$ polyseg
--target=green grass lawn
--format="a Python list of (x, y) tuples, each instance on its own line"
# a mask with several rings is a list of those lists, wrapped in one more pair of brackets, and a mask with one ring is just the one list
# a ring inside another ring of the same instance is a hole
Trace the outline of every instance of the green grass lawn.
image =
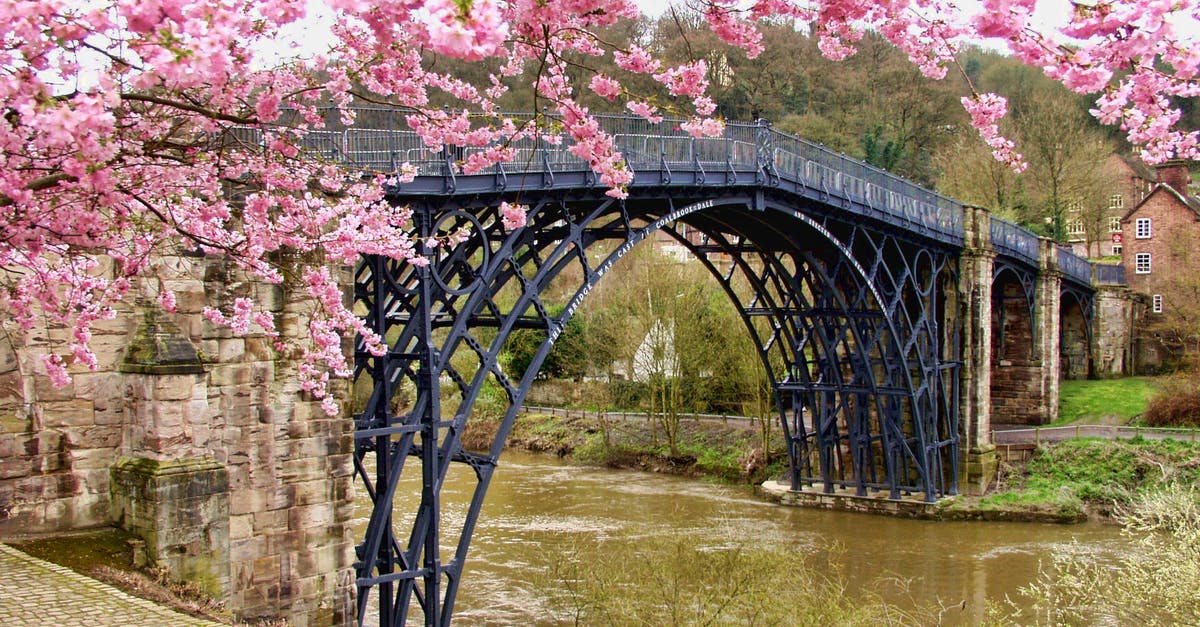
[(1090, 424), (1126, 424), (1134, 417), (1145, 411), (1149, 400), (1159, 389), (1154, 378), (1146, 377), (1132, 377), (1119, 379), (1097, 380), (1069, 380), (1061, 382), (1059, 418), (1054, 425), (1072, 424), (1078, 422)]

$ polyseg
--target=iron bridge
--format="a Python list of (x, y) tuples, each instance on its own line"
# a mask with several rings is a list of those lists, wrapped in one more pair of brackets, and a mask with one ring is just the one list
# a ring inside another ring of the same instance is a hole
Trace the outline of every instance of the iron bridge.
[[(460, 175), (458, 164), (483, 148), (434, 152), (392, 123), (392, 111), (361, 110), (354, 128), (331, 128), (304, 138), (307, 148), (366, 171), (393, 172), (405, 161), (419, 167), (416, 180), (387, 188), (388, 202), (410, 207), (424, 265), (366, 256), (355, 272), (355, 299), (369, 326), (385, 337), (390, 350), (380, 357), (356, 346), (355, 377), (372, 391), (356, 420), (354, 467), (374, 505), (365, 536), (357, 548), (357, 620), (393, 626), (414, 618), (430, 625), (449, 625), (473, 531), (504, 444), (538, 370), (572, 315), (609, 270), (639, 242), (665, 234), (687, 249), (717, 280), (740, 314), (770, 380), (788, 448), (791, 488), (934, 500), (957, 492), (960, 431), (959, 410), (960, 328), (956, 295), (965, 234), (962, 203), (760, 123), (728, 123), (723, 137), (699, 140), (679, 131), (677, 119), (654, 125), (635, 117), (601, 117), (635, 175), (626, 199), (612, 199), (551, 116), (527, 118), (537, 131), (511, 143), (517, 159), (471, 176)], [(1030, 291), (1038, 266), (1038, 236), (995, 219), (990, 226), (998, 270)], [(501, 393), (505, 411), (489, 448), (466, 451), (461, 436), (485, 385)], [(469, 466), (477, 482), (464, 517), (448, 521), (441, 500), (441, 485), (453, 464)], [(507, 370), (500, 358), (514, 329), (542, 329), (546, 337), (526, 371)], [(1092, 267), (1064, 250), (1059, 265), (1072, 295), (1090, 303)], [(395, 511), (398, 482), (406, 471), (420, 477), (420, 500)], [(507, 230), (497, 208), (503, 200), (530, 206), (526, 227)], [(426, 241), (465, 230), (469, 235), (453, 244), (426, 248)], [(569, 294), (564, 303), (549, 300), (550, 284)]]

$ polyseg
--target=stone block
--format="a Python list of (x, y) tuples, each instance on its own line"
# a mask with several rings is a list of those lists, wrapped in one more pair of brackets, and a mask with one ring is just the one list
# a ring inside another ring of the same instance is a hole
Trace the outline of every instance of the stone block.
[(14, 412), (0, 412), (0, 435), (15, 434), (25, 434), (30, 432), (31, 428), (31, 421), (27, 415)]
[(270, 361), (274, 360), (276, 356), (273, 344), (273, 340), (263, 337), (247, 337), (245, 340), (245, 356), (248, 361)]
[(213, 387), (224, 387), (228, 386), (238, 388), (243, 390), (253, 382), (251, 370), (247, 364), (236, 363), (232, 364), (220, 363), (212, 366), (209, 378), (209, 385)]
[(310, 458), (288, 459), (282, 460), (279, 479), (287, 483), (312, 481), (328, 476), (326, 466), (328, 461), (318, 458), (308, 457)]
[(967, 451), (963, 456), (960, 468), (959, 486), (962, 493), (968, 495), (983, 495), (996, 479), (998, 472), (999, 462), (995, 446), (981, 448)]
[(332, 499), (331, 488), (329, 480), (314, 480), (293, 484), (288, 487), (292, 488), (294, 496), (294, 501), (296, 505), (313, 505), (321, 503), (329, 503)]
[(103, 446), (99, 448), (77, 449), (70, 451), (71, 465), (72, 469), (76, 471), (99, 470), (107, 470), (117, 456), (115, 446)]
[(42, 423), (47, 428), (74, 426), (89, 426), (94, 424), (94, 407), (89, 399), (72, 399), (41, 402), (39, 405), (42, 412)]
[(254, 524), (256, 533), (264, 533), (288, 530), (288, 525), (289, 515), (288, 510), (282, 509), (277, 510), (267, 510), (254, 513)]
[(280, 557), (277, 555), (269, 555), (253, 560), (253, 580), (256, 582), (278, 582), (280, 578)]
[(152, 379), (153, 385), (153, 400), (157, 402), (192, 400), (195, 396), (197, 388), (206, 388), (204, 374), (168, 374), (166, 375), (154, 375)]
[(305, 550), (309, 550), (310, 546), (304, 544), (305, 533), (302, 531), (294, 530), (271, 535), (268, 539), (268, 550), (270, 554), (285, 554)]
[(230, 546), (230, 559), (232, 564), (251, 564), (266, 553), (266, 538), (262, 536), (254, 536), (254, 537), (243, 539), (236, 541), (231, 541)]
[(123, 457), (112, 468), (110, 482), (110, 520), (145, 539), (149, 557), (154, 562), (166, 566), (175, 578), (196, 583), (205, 593), (221, 599), (230, 592), (229, 567), (230, 559), (228, 478), (224, 467), (211, 458), (198, 458), (164, 462), (143, 458)]
[(331, 503), (324, 503), (314, 505), (296, 506), (288, 510), (288, 528), (292, 530), (310, 528), (316, 526), (325, 526), (335, 523), (335, 506)]
[(218, 340), (218, 351), (216, 355), (217, 360), (221, 363), (230, 363), (242, 361), (246, 354), (246, 340), (239, 337)]
[(265, 488), (267, 499), (267, 510), (278, 510), (292, 507), (296, 502), (294, 485), (270, 485)]
[(0, 455), (0, 480), (8, 480), (28, 476), (31, 471), (31, 464), (29, 459), (24, 456), (16, 457)]
[(18, 403), (24, 400), (24, 381), (20, 373), (16, 370), (0, 374), (0, 399), (12, 399)]
[(249, 538), (254, 534), (254, 516), (251, 514), (242, 514), (230, 517), (230, 537), (231, 541)]
[(266, 495), (258, 490), (246, 489), (235, 491), (231, 496), (230, 503), (230, 509), (231, 515), (252, 514), (266, 510)]

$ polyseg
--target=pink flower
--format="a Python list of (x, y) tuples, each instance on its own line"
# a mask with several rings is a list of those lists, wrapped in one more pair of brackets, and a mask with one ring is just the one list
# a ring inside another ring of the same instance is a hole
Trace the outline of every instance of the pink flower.
[(645, 119), (649, 122), (657, 124), (663, 120), (663, 116), (657, 115), (658, 108), (646, 102), (638, 100), (631, 100), (626, 103), (626, 108), (635, 114)]
[(676, 67), (654, 75), (656, 80), (666, 86), (671, 95), (698, 97), (703, 94), (708, 85), (707, 76), (707, 63), (703, 60), (699, 60)]
[(597, 74), (592, 77), (590, 84), (590, 88), (599, 95), (611, 101), (615, 99), (621, 92), (621, 86), (617, 81), (602, 74)]
[(526, 222), (527, 213), (529, 209), (528, 205), (511, 204), (507, 202), (502, 202), (499, 208), (502, 219), (502, 222), (506, 230), (512, 231), (525, 226)]

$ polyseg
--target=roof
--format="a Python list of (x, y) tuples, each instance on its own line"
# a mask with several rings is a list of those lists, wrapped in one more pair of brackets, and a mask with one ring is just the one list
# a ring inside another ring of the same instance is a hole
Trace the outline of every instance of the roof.
[(1189, 209), (1200, 219), (1200, 199), (1193, 196), (1184, 196), (1176, 189), (1168, 185), (1161, 183), (1157, 183), (1150, 193), (1145, 196), (1141, 201), (1121, 217), (1122, 221), (1127, 220), (1160, 191), (1171, 195), (1181, 204)]
[(1117, 154), (1122, 162), (1132, 171), (1135, 176), (1151, 182), (1157, 181), (1157, 176), (1154, 170), (1149, 166), (1143, 162), (1140, 158)]

